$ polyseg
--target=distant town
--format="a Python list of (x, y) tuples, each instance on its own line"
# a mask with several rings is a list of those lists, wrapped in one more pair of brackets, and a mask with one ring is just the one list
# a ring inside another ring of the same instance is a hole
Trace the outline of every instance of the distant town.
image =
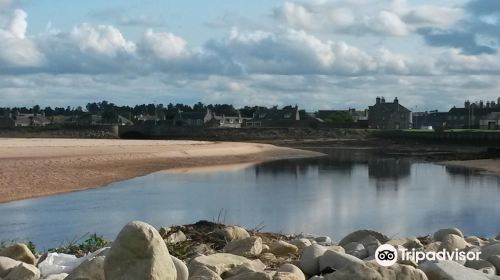
[(134, 126), (159, 126), (213, 128), (308, 127), (359, 128), (389, 130), (421, 129), (428, 130), (465, 129), (500, 130), (500, 98), (496, 101), (464, 101), (464, 107), (454, 107), (446, 112), (431, 111), (421, 112), (412, 112), (399, 101), (397, 97), (389, 101), (382, 97), (377, 97), (373, 105), (363, 110), (358, 110), (350, 108), (343, 110), (320, 110), (316, 112), (307, 112), (296, 105), (285, 106), (281, 108), (275, 107), (246, 106), (238, 109), (229, 104), (206, 105), (202, 103), (197, 103), (192, 106), (183, 104), (169, 104), (165, 106), (161, 104), (147, 104), (132, 106), (119, 106), (106, 101), (95, 103), (89, 103), (84, 107), (50, 107), (42, 108), (37, 105), (30, 108), (23, 107), (5, 108), (0, 108), (0, 128), (62, 126), (66, 125), (79, 126), (98, 126), (103, 125)]

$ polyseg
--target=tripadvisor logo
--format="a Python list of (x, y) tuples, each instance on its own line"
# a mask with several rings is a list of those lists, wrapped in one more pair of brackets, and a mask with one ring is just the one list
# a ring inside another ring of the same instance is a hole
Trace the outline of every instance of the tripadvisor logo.
[(480, 260), (480, 256), (481, 252), (475, 251), (464, 252), (457, 249), (453, 251), (444, 250), (436, 252), (431, 251), (429, 252), (419, 251), (415, 249), (410, 250), (400, 247), (401, 249), (397, 250), (394, 246), (387, 244), (379, 246), (375, 253), (375, 260), (380, 265), (386, 267), (394, 265), (399, 259), (403, 261), (409, 260), (418, 263), (422, 261), (440, 261), (445, 260), (466, 262), (467, 261), (471, 261)]

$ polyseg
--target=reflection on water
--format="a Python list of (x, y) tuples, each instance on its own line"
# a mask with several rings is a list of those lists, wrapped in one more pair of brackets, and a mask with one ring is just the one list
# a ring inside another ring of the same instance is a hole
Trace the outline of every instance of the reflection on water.
[(113, 184), (106, 188), (10, 203), (0, 204), (0, 240), (23, 239), (32, 240), (42, 248), (52, 247), (88, 233), (98, 233), (112, 239), (121, 227), (130, 220), (142, 220), (158, 226), (191, 223), (201, 219), (215, 220), (222, 208), (225, 213), (225, 222), (253, 227), (263, 223), (266, 230), (293, 233), (305, 232), (330, 235), (337, 239), (354, 230), (365, 228), (375, 229), (392, 236), (426, 235), (441, 227), (458, 226), (467, 233), (488, 236), (495, 235), (499, 229), (500, 206), (497, 202), (500, 197), (500, 181), (497, 177), (481, 175), (469, 169), (446, 167), (409, 158), (390, 158), (370, 150), (321, 149), (329, 156), (321, 158), (270, 162), (239, 170), (184, 174), (163, 172)]

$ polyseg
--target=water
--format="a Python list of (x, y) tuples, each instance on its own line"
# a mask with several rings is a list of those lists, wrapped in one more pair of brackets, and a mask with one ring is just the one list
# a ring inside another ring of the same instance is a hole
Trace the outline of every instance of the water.
[(264, 226), (264, 230), (289, 233), (310, 233), (331, 235), (336, 241), (351, 231), (363, 228), (375, 229), (391, 236), (409, 236), (426, 235), (440, 228), (452, 226), (459, 227), (469, 234), (492, 236), (500, 232), (500, 181), (498, 177), (481, 175), (472, 170), (446, 167), (416, 159), (382, 156), (371, 150), (354, 150), (322, 149), (330, 155), (323, 158), (271, 162), (243, 169), (208, 173), (185, 174), (162, 172), (113, 184), (106, 188), (9, 203), (0, 204), (0, 241), (31, 240), (41, 249), (46, 249), (79, 239), (87, 233), (99, 233), (112, 240), (122, 226), (132, 220), (142, 220), (157, 226), (192, 223), (201, 219), (216, 220), (243, 225), (250, 228)]

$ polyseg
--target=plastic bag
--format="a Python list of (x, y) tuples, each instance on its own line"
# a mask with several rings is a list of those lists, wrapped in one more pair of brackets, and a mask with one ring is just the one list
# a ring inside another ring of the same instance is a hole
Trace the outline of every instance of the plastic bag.
[(75, 269), (82, 263), (87, 260), (93, 259), (95, 257), (102, 254), (104, 255), (109, 248), (110, 247), (106, 247), (99, 250), (93, 253), (87, 255), (81, 258), (77, 258), (76, 256), (67, 254), (57, 253), (49, 253), (44, 261), (38, 265), (42, 276), (46, 276), (56, 274), (67, 273), (71, 273)]

